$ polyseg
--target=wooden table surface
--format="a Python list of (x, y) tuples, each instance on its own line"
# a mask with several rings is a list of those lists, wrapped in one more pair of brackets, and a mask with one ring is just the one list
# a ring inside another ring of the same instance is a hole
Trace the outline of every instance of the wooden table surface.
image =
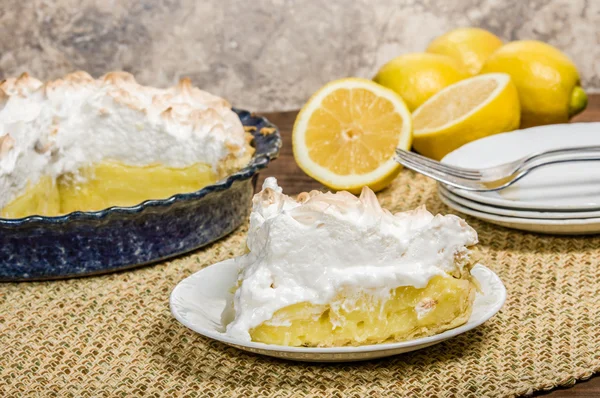
[[(279, 158), (276, 162), (276, 167), (269, 168), (267, 172), (261, 173), (261, 178), (258, 183), (260, 185), (265, 177), (270, 176), (276, 177), (286, 193), (291, 194), (296, 194), (305, 191), (323, 188), (320, 184), (302, 172), (293, 159), (291, 139), (291, 131), (297, 112), (298, 111), (289, 111), (287, 112), (268, 113), (264, 114), (269, 120), (279, 127), (283, 138), (283, 146)], [(597, 375), (586, 381), (578, 381), (572, 388), (561, 388), (546, 392), (541, 392), (533, 395), (555, 398), (560, 397), (600, 397), (600, 377)], [(588, 121), (600, 121), (600, 94), (590, 96), (590, 101), (587, 109), (573, 120), (581, 122)]]

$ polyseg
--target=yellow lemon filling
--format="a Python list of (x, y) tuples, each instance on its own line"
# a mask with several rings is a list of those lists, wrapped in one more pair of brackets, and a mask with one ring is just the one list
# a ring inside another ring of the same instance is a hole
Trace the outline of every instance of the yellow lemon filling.
[(53, 178), (47, 176), (42, 178), (35, 184), (29, 184), (27, 188), (23, 194), (12, 201), (0, 210), (0, 216), (4, 218), (18, 218), (25, 217), (29, 215), (60, 215), (60, 196), (57, 184)]
[(44, 177), (37, 183), (29, 186), (24, 193), (0, 210), (0, 216), (4, 218), (20, 218), (32, 215), (56, 216), (76, 211), (95, 211), (114, 206), (133, 206), (149, 199), (164, 199), (178, 193), (194, 192), (217, 181), (217, 177), (210, 165), (201, 163), (184, 168), (172, 168), (158, 165), (140, 166), (131, 166), (112, 161), (106, 161), (79, 171), (78, 176), (67, 174), (55, 180), (50, 177)]
[(352, 300), (343, 294), (329, 305), (316, 305), (309, 303), (299, 303), (283, 308), (275, 313), (272, 319), (249, 331), (252, 340), (265, 343), (292, 346), (319, 346), (323, 347), (372, 344), (406, 340), (433, 335), (466, 323), (471, 314), (476, 288), (470, 278), (461, 278), (437, 276), (430, 280), (426, 288), (400, 287), (392, 290), (389, 297), (382, 298), (364, 293)]

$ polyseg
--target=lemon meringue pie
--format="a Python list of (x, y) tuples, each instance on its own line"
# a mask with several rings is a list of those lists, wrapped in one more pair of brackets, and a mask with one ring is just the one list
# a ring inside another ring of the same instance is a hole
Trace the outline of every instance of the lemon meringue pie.
[(57, 80), (44, 83), (26, 74), (0, 82), (0, 217), (17, 218), (32, 215), (54, 216), (75, 211), (92, 211), (114, 206), (132, 206), (148, 199), (163, 199), (178, 193), (193, 192), (245, 166), (254, 152), (250, 144), (251, 135), (245, 132), (240, 120), (225, 100), (194, 87), (187, 78), (174, 87), (162, 89), (139, 85), (132, 75), (124, 72), (110, 72), (97, 80), (81, 70)]
[(470, 316), (477, 287), (469, 272), (476, 261), (471, 249), (477, 242), (477, 234), (465, 221), (454, 215), (432, 215), (423, 207), (407, 212), (393, 214), (381, 207), (373, 191), (365, 187), (359, 198), (347, 192), (328, 193), (314, 192), (302, 194), (295, 200), (283, 194), (275, 179), (268, 177), (263, 186), (263, 190), (254, 197), (247, 242), (249, 253), (236, 259), (240, 273), (235, 292), (223, 315), (227, 334), (238, 339), (289, 346), (319, 346), (323, 347), (372, 344), (404, 340), (433, 335), (465, 323)]

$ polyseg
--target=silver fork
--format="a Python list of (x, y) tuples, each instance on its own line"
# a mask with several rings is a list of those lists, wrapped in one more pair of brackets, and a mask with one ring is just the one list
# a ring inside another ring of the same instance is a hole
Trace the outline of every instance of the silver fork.
[(395, 160), (406, 167), (432, 178), (444, 184), (470, 191), (494, 191), (503, 189), (515, 183), (533, 170), (548, 165), (567, 162), (600, 161), (600, 146), (582, 146), (550, 150), (533, 154), (511, 162), (483, 169), (474, 169), (459, 167), (441, 163), (437, 161), (418, 154), (400, 149), (396, 149), (396, 155)]

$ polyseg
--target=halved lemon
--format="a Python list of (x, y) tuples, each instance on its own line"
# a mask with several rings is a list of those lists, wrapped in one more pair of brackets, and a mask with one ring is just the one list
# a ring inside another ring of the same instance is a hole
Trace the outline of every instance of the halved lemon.
[(411, 145), (412, 127), (410, 112), (401, 97), (393, 91), (369, 80), (356, 78), (347, 78), (334, 81), (324, 86), (312, 96), (299, 113), (293, 129), (293, 149), (295, 160), (304, 172), (331, 189), (359, 193), (363, 186), (367, 186), (376, 191), (385, 188), (397, 175), (402, 167), (393, 160), (395, 148), (409, 149)]
[(413, 138), (413, 148), (421, 154), (434, 159), (439, 160), (452, 151), (469, 142), (491, 135), (514, 130), (519, 127), (520, 117), (520, 110), (519, 99), (516, 87), (508, 74), (500, 73), (490, 73), (466, 79), (447, 87), (433, 96), (416, 110), (413, 114), (414, 133)]

